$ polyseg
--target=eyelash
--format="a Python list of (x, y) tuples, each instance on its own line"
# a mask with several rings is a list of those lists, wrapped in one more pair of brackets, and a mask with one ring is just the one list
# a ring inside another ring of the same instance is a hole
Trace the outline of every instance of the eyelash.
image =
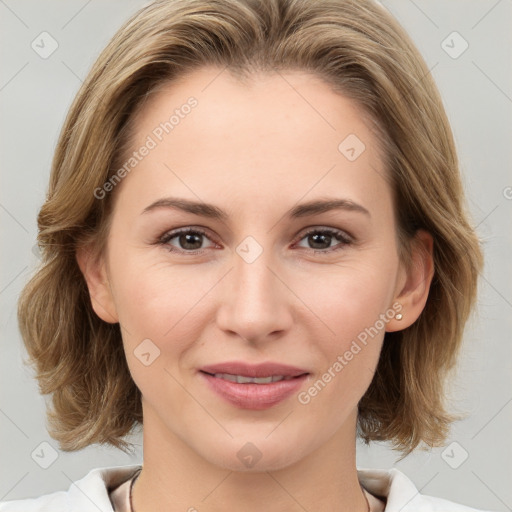
[[(313, 234), (327, 234), (337, 239), (342, 244), (338, 247), (324, 249), (308, 249), (315, 254), (329, 254), (341, 250), (350, 245), (354, 242), (353, 238), (344, 232), (338, 229), (330, 228), (313, 228), (304, 233), (292, 243), (294, 244)], [(201, 254), (206, 249), (190, 250), (178, 249), (169, 245), (169, 241), (183, 234), (199, 234), (209, 239), (211, 239), (207, 232), (199, 228), (186, 228), (168, 232), (167, 232), (158, 239), (157, 244), (165, 247), (169, 252), (181, 254), (196, 255)], [(213, 239), (209, 241), (216, 243)]]

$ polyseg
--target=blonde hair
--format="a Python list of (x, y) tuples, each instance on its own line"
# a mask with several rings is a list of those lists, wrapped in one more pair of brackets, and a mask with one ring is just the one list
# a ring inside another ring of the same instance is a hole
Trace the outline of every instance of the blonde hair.
[(130, 444), (123, 438), (142, 422), (141, 395), (128, 370), (119, 325), (106, 323), (93, 312), (87, 286), (75, 259), (76, 248), (92, 242), (100, 254), (108, 233), (113, 195), (98, 199), (93, 192), (112, 177), (130, 146), (134, 116), (147, 94), (200, 66), (216, 65), (242, 77), (255, 70), (304, 70), (319, 76), (367, 112), (381, 132), (385, 160), (394, 195), (401, 255), (406, 261), (413, 234), (420, 228), (433, 234), (435, 273), (425, 309), (414, 324), (401, 332), (386, 333), (375, 377), (359, 404), (359, 435), (366, 441), (387, 439), (406, 454), (422, 442), (434, 447), (445, 439), (452, 417), (445, 410), (443, 387), (447, 372), (453, 367), (468, 316), (475, 299), (478, 275), (482, 265), (479, 243), (467, 219), (455, 145), (440, 95), (417, 48), (395, 19), (384, 8), (369, 0), (159, 0), (141, 9), (118, 31), (96, 61), (73, 102), (62, 129), (54, 157), (47, 197), (38, 217), (42, 265), (21, 293), (18, 312), (20, 329), (42, 393), (53, 395), (48, 413), (49, 431), (64, 451), (78, 450), (94, 443), (108, 443), (126, 451)]

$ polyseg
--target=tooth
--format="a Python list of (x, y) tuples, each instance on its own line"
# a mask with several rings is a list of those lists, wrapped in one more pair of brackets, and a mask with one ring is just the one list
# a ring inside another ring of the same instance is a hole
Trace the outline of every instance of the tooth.
[(222, 379), (234, 382), (237, 382), (237, 377), (233, 375), (229, 374), (215, 374), (215, 377), (218, 378), (222, 378)]
[(217, 378), (219, 378), (233, 382), (244, 384), (246, 383), (267, 384), (284, 380), (289, 380), (294, 377), (288, 376), (281, 376), (277, 375), (273, 376), (263, 377), (256, 378), (230, 374), (217, 373), (213, 375)]
[(236, 382), (241, 383), (249, 383), (254, 382), (253, 379), (254, 378), (237, 375), (236, 378)]
[(263, 378), (254, 378), (251, 380), (255, 383), (260, 384), (267, 384), (272, 382), (273, 377), (271, 376)]

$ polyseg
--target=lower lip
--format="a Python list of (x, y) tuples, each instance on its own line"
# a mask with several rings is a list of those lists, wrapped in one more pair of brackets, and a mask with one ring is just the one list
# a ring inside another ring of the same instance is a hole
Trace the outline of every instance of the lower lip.
[(283, 380), (266, 384), (262, 384), (250, 383), (242, 384), (215, 377), (209, 374), (199, 371), (200, 375), (207, 381), (211, 389), (233, 405), (243, 409), (263, 410), (271, 407), (298, 391), (308, 376), (307, 374), (287, 380)]

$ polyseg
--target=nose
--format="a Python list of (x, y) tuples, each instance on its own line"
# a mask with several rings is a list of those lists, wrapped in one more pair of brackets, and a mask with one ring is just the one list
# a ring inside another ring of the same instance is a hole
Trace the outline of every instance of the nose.
[(233, 256), (233, 268), (226, 277), (221, 298), (221, 303), (217, 311), (217, 325), (220, 329), (233, 335), (237, 335), (250, 343), (259, 343), (272, 339), (287, 332), (293, 324), (292, 307), (292, 301), (293, 295), (283, 281), (286, 281), (275, 267), (279, 268), (264, 251), (255, 261), (248, 263), (235, 252)]

